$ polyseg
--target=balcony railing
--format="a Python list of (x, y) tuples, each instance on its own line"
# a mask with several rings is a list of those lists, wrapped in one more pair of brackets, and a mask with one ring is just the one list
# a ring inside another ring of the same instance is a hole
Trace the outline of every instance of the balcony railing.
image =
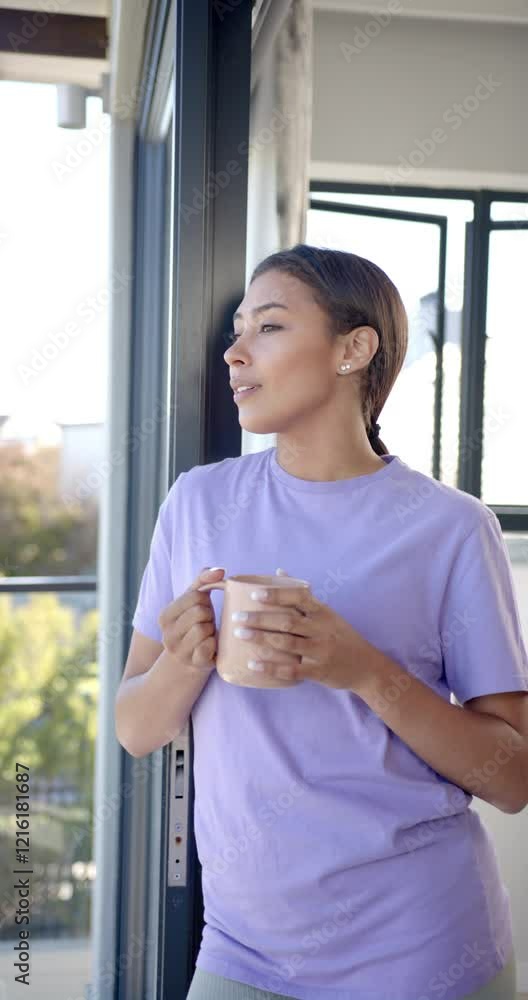
[[(0, 940), (9, 941), (20, 933), (14, 919), (17, 903), (14, 868), (31, 870), (31, 932), (33, 939), (84, 939), (83, 949), (89, 946), (92, 891), (96, 872), (93, 858), (94, 790), (94, 758), (99, 676), (96, 660), (98, 621), (95, 597), (75, 600), (75, 594), (97, 594), (97, 576), (0, 577), (0, 670), (4, 669), (4, 688), (0, 706), (0, 828)], [(29, 841), (17, 841), (16, 772), (21, 764), (29, 769)], [(45, 605), (40, 595), (51, 595)], [(19, 851), (28, 842), (29, 852)]]

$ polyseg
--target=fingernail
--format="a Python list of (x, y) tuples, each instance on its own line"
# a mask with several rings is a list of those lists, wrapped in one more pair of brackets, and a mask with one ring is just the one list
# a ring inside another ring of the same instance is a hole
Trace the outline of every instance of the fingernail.
[(206, 571), (208, 574), (216, 572), (220, 570), (224, 570), (226, 568), (220, 567), (213, 567), (211, 568), (210, 568)]

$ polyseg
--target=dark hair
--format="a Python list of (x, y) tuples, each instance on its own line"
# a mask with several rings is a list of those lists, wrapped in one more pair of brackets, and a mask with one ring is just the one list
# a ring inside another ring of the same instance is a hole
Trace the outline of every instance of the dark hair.
[(379, 335), (379, 347), (368, 366), (359, 372), (359, 391), (363, 416), (372, 447), (378, 456), (390, 453), (379, 437), (371, 438), (372, 430), (403, 365), (408, 345), (408, 318), (403, 302), (396, 287), (384, 271), (372, 261), (352, 253), (304, 244), (298, 244), (290, 248), (269, 255), (258, 264), (251, 275), (250, 284), (259, 276), (272, 269), (288, 273), (308, 285), (316, 302), (328, 314), (330, 335), (338, 336), (362, 325), (372, 326)]

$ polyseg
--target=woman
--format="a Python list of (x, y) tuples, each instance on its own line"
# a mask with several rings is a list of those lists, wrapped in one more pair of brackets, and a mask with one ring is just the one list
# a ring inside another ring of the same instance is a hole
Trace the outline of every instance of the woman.
[[(188, 470), (172, 486), (157, 525), (133, 623), (144, 634), (160, 640), (159, 613), (204, 565), (214, 564), (227, 574), (273, 573), (278, 565), (312, 585), (308, 594), (285, 587), (266, 613), (253, 613), (247, 622), (248, 669), (262, 669), (299, 681), (288, 688), (262, 689), (225, 684), (213, 668), (193, 706), (196, 842), (202, 869), (205, 927), (188, 1000), (258, 1000), (293, 997), (303, 1000), (514, 1000), (516, 989), (510, 906), (491, 839), (471, 803), (473, 792), (508, 813), (524, 807), (520, 762), (526, 737), (511, 722), (522, 719), (528, 686), (528, 666), (507, 552), (496, 515), (478, 499), (412, 469), (383, 445), (376, 422), (404, 362), (408, 343), (407, 316), (397, 288), (377, 265), (356, 255), (302, 244), (267, 257), (256, 269), (235, 318), (235, 332), (224, 357), (232, 386), (256, 387), (235, 396), (241, 426), (256, 434), (277, 433), (277, 447)], [(222, 592), (211, 594), (217, 624)]]

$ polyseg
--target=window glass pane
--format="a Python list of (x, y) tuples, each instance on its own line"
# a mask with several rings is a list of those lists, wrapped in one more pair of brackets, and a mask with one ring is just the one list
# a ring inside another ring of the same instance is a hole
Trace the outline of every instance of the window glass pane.
[(528, 420), (528, 396), (526, 390), (526, 381), (528, 369), (528, 318), (526, 310), (526, 276), (528, 268), (528, 230), (505, 230), (490, 233), (490, 251), (486, 335), (482, 483), (481, 495), (484, 502), (490, 505), (528, 505), (528, 476), (526, 472), (524, 449)]
[(0, 168), (1, 190), (10, 194), (2, 200), (2, 261), (3, 293), (0, 297), (0, 328), (10, 333), (3, 340), (0, 373), (0, 504), (7, 522), (0, 534), (0, 576), (95, 574), (97, 566), (97, 525), (101, 487), (109, 473), (103, 461), (103, 435), (107, 404), (108, 312), (110, 296), (126, 294), (130, 275), (108, 275), (108, 206), (109, 134), (99, 97), (86, 98), (86, 129), (58, 128), (56, 86), (1, 81), (0, 102), (4, 139)]
[[(473, 218), (473, 203), (468, 200), (366, 193), (329, 191), (311, 191), (314, 199), (447, 216), (448, 222), (445, 304), (445, 334), (443, 372), (440, 480), (456, 487), (458, 458), (462, 313), (464, 294), (464, 255), (466, 223)], [(437, 235), (431, 244), (429, 232), (438, 233), (438, 228), (422, 224), (385, 220), (381, 223), (387, 227), (382, 240), (369, 242), (369, 252), (356, 248), (350, 241), (350, 220), (354, 218), (354, 231), (362, 234), (373, 220), (348, 215), (348, 243), (346, 222), (334, 222), (342, 217), (335, 213), (312, 210), (308, 215), (313, 237), (307, 237), (307, 241), (354, 251), (373, 260), (386, 270), (401, 292), (407, 308), (411, 310), (410, 326), (416, 338), (416, 324), (429, 326), (434, 317), (437, 293), (437, 271), (429, 270), (428, 283), (421, 280), (421, 291), (412, 289), (413, 274), (421, 273), (423, 252), (431, 265), (438, 267)], [(408, 360), (398, 379), (384, 408), (387, 426), (382, 425), (381, 436), (391, 451), (396, 450), (404, 460), (430, 475), (432, 471), (431, 455), (432, 451), (433, 413), (429, 411), (422, 427), (418, 431), (415, 408), (405, 396), (404, 381), (409, 379)], [(434, 377), (434, 359), (430, 355), (426, 372), (423, 364), (412, 373), (415, 379), (420, 369), (422, 386), (429, 385), (421, 397), (421, 406), (432, 407), (434, 398), (431, 381)], [(396, 422), (406, 421), (395, 443), (389, 418), (397, 392), (400, 396), (399, 411), (393, 414)], [(395, 275), (403, 274), (404, 294)], [(413, 443), (412, 439), (417, 433), (425, 437)], [(334, 234), (343, 241), (338, 245), (334, 240)], [(389, 257), (384, 239), (390, 244)]]
[(506, 543), (511, 564), (516, 594), (519, 606), (522, 630), (526, 643), (528, 643), (528, 534), (504, 532), (504, 538)]
[(491, 217), (492, 221), (528, 221), (528, 201), (522, 202), (494, 201), (491, 205)]
[[(15, 869), (31, 869), (31, 909), (30, 996), (69, 1000), (85, 996), (92, 974), (91, 912), (94, 881), (94, 753), (99, 683), (97, 656), (98, 615), (95, 589), (56, 591), (35, 592), (7, 590), (19, 576), (96, 576), (99, 495), (110, 472), (104, 460), (103, 432), (107, 406), (107, 337), (109, 298), (125, 291), (131, 277), (125, 274), (108, 275), (108, 223), (109, 125), (99, 97), (86, 98), (86, 129), (66, 129), (57, 126), (57, 95), (55, 85), (0, 81), (0, 109), (4, 139), (0, 168), (3, 193), (2, 214), (4, 291), (0, 299), (0, 326), (10, 334), (4, 338), (0, 379), (0, 679), (0, 997), (16, 995), (13, 946), (21, 928), (13, 921), (18, 903)], [(16, 770), (28, 774), (29, 841), (17, 840)]]
[[(400, 292), (409, 316), (409, 343), (404, 366), (378, 419), (381, 426), (380, 436), (391, 453), (399, 455), (402, 459), (427, 474), (431, 474), (432, 462), (435, 367), (435, 356), (431, 333), (435, 328), (434, 310), (437, 294), (439, 227), (398, 220), (359, 216), (311, 209), (308, 214), (307, 242), (356, 253), (373, 261), (387, 273)], [(412, 246), (412, 254), (405, 251)]]

